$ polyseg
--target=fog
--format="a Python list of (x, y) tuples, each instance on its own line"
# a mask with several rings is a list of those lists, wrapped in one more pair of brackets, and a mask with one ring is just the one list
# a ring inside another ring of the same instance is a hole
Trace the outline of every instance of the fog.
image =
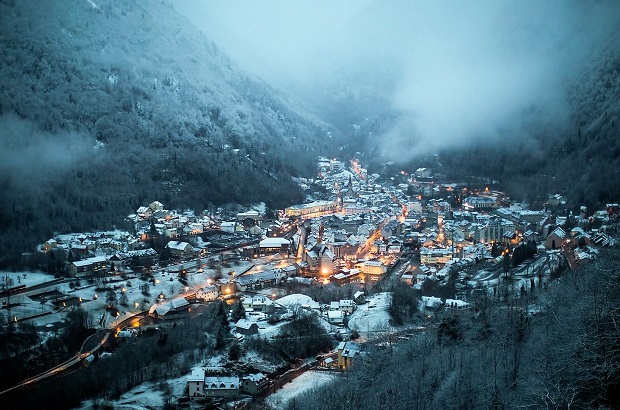
[(73, 133), (57, 133), (53, 135), (41, 130), (31, 122), (21, 119), (14, 115), (4, 115), (0, 116), (0, 168), (0, 181), (5, 188), (11, 187), (23, 189), (38, 193), (42, 185), (50, 182), (62, 175), (74, 167), (81, 166), (88, 162), (94, 154), (93, 141), (89, 137)]
[[(385, 131), (371, 139), (387, 155), (398, 160), (448, 147), (461, 147), (473, 141), (509, 141), (515, 138), (527, 138), (534, 129), (561, 129), (570, 126), (569, 91), (610, 42), (620, 26), (620, 1), (484, 1), (468, 2), (446, 1), (421, 2), (407, 1), (243, 1), (218, 1), (184, 0), (172, 4), (198, 27), (240, 66), (282, 89), (302, 91), (301, 97), (323, 92), (334, 100), (332, 110), (338, 110), (338, 105), (354, 101), (362, 93), (368, 98), (369, 88), (377, 101), (386, 100), (395, 120), (384, 127)], [(374, 105), (368, 104), (368, 112), (359, 112), (359, 119), (373, 115)], [(336, 98), (335, 93), (344, 91), (348, 96)]]

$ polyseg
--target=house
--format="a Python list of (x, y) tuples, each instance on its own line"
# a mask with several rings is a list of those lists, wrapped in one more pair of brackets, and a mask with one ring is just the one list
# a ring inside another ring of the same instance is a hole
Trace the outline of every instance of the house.
[(360, 305), (366, 303), (366, 299), (363, 291), (356, 291), (353, 296), (354, 302), (358, 305)]
[(408, 286), (412, 286), (414, 283), (414, 279), (412, 274), (403, 274), (400, 279), (401, 282)]
[(351, 341), (345, 342), (344, 341), (339, 344), (337, 348), (338, 354), (338, 367), (342, 369), (346, 369), (350, 367), (356, 359), (367, 356), (367, 352), (365, 350), (363, 345), (358, 343), (352, 342)]
[(330, 368), (336, 365), (336, 360), (331, 357), (327, 356), (323, 356), (319, 358), (319, 366), (327, 368)]
[(245, 319), (239, 319), (235, 325), (235, 329), (236, 333), (239, 333), (243, 335), (253, 335), (258, 334), (258, 326), (256, 322), (252, 322)]
[(206, 301), (206, 302), (215, 300), (219, 296), (219, 292), (216, 286), (215, 285), (211, 285), (203, 288), (200, 288), (196, 293), (196, 298), (200, 300)]
[(102, 274), (107, 273), (109, 268), (107, 259), (103, 257), (95, 257), (73, 262), (69, 265), (69, 276), (83, 276), (93, 274)]
[(190, 243), (179, 241), (171, 241), (166, 245), (166, 249), (168, 249), (172, 258), (175, 259), (191, 259), (194, 255), (194, 250)]
[(240, 382), (238, 377), (210, 376), (204, 378), (204, 386), (203, 391), (205, 396), (210, 397), (234, 397), (239, 395)]
[(424, 312), (435, 311), (439, 309), (443, 304), (443, 302), (440, 298), (431, 296), (422, 296), (421, 299), (421, 308), (420, 310)]
[(159, 303), (151, 306), (149, 310), (149, 316), (162, 319), (169, 319), (178, 317), (182, 315), (186, 315), (188, 311), (189, 307), (189, 302), (183, 297), (179, 297), (166, 302)]
[(562, 246), (562, 245), (566, 239), (566, 232), (562, 228), (558, 227), (559, 228), (554, 229), (547, 238), (545, 242), (545, 249), (557, 249)]
[(232, 280), (221, 278), (223, 279), (219, 279), (216, 283), (215, 286), (219, 288), (219, 292), (223, 297), (227, 297), (235, 294), (236, 292), (237, 282)]
[(259, 249), (261, 254), (285, 253), (289, 252), (290, 242), (288, 239), (279, 237), (272, 237), (270, 238), (266, 238), (260, 241), (259, 245)]
[(360, 271), (357, 269), (351, 269), (343, 268), (340, 272), (336, 274), (331, 276), (331, 280), (337, 284), (342, 285), (348, 283), (361, 282)]
[(142, 249), (123, 252), (118, 252), (109, 259), (117, 265), (125, 266), (134, 268), (148, 266), (152, 266), (158, 263), (159, 259), (158, 253), (152, 248)]
[(50, 239), (44, 243), (43, 246), (43, 250), (45, 251), (49, 251), (58, 246), (58, 242), (54, 239)]
[(467, 310), (471, 309), (471, 305), (467, 302), (463, 300), (455, 299), (446, 299), (445, 304), (446, 305), (444, 305), (446, 309), (459, 310)]
[(242, 274), (236, 278), (238, 289), (241, 291), (260, 289), (267, 287), (274, 286), (287, 279), (287, 275), (282, 269), (279, 268), (261, 272)]
[(225, 221), (221, 223), (220, 228), (223, 232), (233, 233), (243, 231), (243, 225), (235, 221)]
[(362, 272), (366, 275), (378, 276), (383, 275), (386, 271), (386, 267), (379, 261), (374, 260), (370, 260), (364, 262), (362, 266)]
[(189, 397), (205, 397), (204, 391), (205, 373), (205, 369), (194, 369), (188, 377), (186, 387), (187, 392)]
[(448, 262), (452, 258), (453, 254), (451, 249), (443, 248), (438, 249), (432, 248), (422, 247), (420, 250), (420, 260), (422, 264), (444, 264)]
[(275, 308), (272, 300), (267, 297), (263, 295), (255, 295), (251, 297), (244, 298), (242, 304), (245, 309), (251, 309), (256, 312), (264, 312), (268, 313), (273, 312)]
[(269, 380), (265, 374), (261, 373), (256, 373), (254, 374), (250, 374), (242, 378), (240, 387), (243, 392), (250, 394), (255, 395), (260, 393), (267, 388), (269, 384)]
[(329, 310), (327, 313), (329, 323), (335, 325), (343, 324), (344, 322), (344, 312), (340, 310)]
[(355, 311), (356, 307), (356, 305), (354, 301), (350, 299), (345, 299), (347, 300), (340, 300), (339, 303), (339, 310), (343, 311), (346, 314), (351, 314)]

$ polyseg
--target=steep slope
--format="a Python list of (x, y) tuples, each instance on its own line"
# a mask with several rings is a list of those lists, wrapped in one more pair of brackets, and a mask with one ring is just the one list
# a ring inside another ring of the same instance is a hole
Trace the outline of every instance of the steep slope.
[(170, 206), (190, 206), (198, 209), (228, 202), (248, 203), (261, 200), (276, 208), (302, 198), (289, 176), (310, 173), (315, 155), (332, 153), (330, 127), (310, 115), (298, 113), (286, 99), (262, 83), (237, 71), (221, 51), (164, 2), (135, 2), (128, 0), (70, 0), (61, 2), (9, 1), (0, 2), (0, 140), (5, 148), (0, 163), (1, 207), (9, 211), (0, 217), (1, 240), (7, 243), (10, 254), (20, 253), (55, 230), (92, 229), (118, 223), (126, 213), (146, 201), (158, 199)]

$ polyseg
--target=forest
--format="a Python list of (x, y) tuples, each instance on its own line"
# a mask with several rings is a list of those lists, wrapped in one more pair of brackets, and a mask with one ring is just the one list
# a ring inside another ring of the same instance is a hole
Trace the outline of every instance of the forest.
[(148, 6), (130, 1), (99, 1), (96, 8), (85, 1), (72, 0), (67, 2), (7, 1), (0, 3), (0, 119), (0, 141), (4, 148), (0, 154), (0, 188), (11, 195), (0, 195), (0, 239), (5, 246), (0, 259), (1, 268), (21, 268), (20, 255), (57, 232), (105, 229), (122, 225), (124, 217), (145, 202), (159, 200), (171, 207), (203, 209), (228, 203), (248, 204), (265, 201), (273, 210), (304, 200), (291, 176), (314, 174), (316, 156), (335, 152), (338, 146), (332, 127), (297, 107), (265, 83), (237, 70), (217, 47), (163, 2), (151, 2)]

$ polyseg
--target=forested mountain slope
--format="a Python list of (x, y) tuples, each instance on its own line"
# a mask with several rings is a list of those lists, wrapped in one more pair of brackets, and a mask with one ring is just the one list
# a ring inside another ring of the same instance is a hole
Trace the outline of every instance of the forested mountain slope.
[(7, 245), (8, 256), (27, 249), (53, 232), (109, 227), (144, 202), (157, 199), (170, 206), (202, 208), (228, 202), (248, 203), (265, 200), (272, 208), (301, 200), (300, 192), (289, 176), (312, 172), (315, 155), (329, 154), (335, 144), (328, 125), (299, 110), (268, 86), (237, 71), (221, 51), (163, 1), (136, 2), (128, 0), (69, 0), (60, 2), (0, 1), (0, 140), (4, 148), (0, 154), (0, 184), (3, 194), (0, 198), (0, 240)]

